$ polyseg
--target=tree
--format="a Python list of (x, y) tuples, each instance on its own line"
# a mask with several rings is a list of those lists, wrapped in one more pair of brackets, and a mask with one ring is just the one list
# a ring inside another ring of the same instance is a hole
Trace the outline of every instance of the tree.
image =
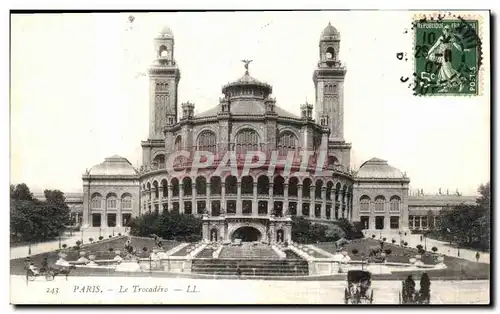
[(438, 249), (436, 246), (432, 247), (431, 251), (432, 250), (435, 254), (438, 250)]
[(490, 182), (485, 183), (487, 184), (481, 184), (478, 189), (478, 191), (480, 195), (476, 200), (476, 202), (480, 207), (489, 211), (491, 207), (491, 189)]
[(41, 241), (57, 237), (64, 228), (69, 219), (69, 208), (64, 202), (64, 196), (62, 192), (57, 190), (52, 191), (48, 190), (45, 191), (46, 201), (42, 202), (33, 197), (33, 195), (26, 184), (22, 183), (15, 186), (11, 185), (10, 189), (11, 197), (10, 209), (11, 219), (11, 233), (15, 241)]
[(476, 200), (476, 205), (461, 204), (451, 208), (446, 208), (440, 211), (439, 216), (439, 229), (437, 235), (451, 242), (456, 241), (460, 245), (483, 249), (489, 249), (490, 245), (490, 233), (491, 191), (490, 182), (479, 186), (478, 191), (480, 195)]
[(11, 198), (12, 199), (16, 200), (29, 201), (34, 201), (35, 199), (33, 195), (28, 187), (25, 183), (20, 183), (22, 184), (18, 184), (14, 187), (13, 185), (10, 186)]

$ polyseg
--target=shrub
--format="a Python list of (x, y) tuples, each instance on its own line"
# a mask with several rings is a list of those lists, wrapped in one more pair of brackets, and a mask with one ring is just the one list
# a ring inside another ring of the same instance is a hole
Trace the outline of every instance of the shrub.
[(426, 252), (425, 251), (424, 249), (418, 249), (418, 253), (422, 255)]
[(147, 252), (148, 250), (148, 248), (146, 247), (144, 247), (142, 248), (143, 252)]
[(423, 246), (420, 244), (419, 243), (416, 247), (419, 251), (423, 249)]
[(372, 234), (372, 235), (373, 240), (376, 236), (375, 234)]
[(112, 238), (112, 235), (109, 235), (109, 238)]
[(79, 240), (76, 241), (76, 246), (79, 246), (83, 243)]
[(65, 249), (67, 248), (67, 244), (62, 244), (62, 248)]
[(385, 242), (387, 239), (385, 236), (382, 240)]
[(386, 249), (383, 251), (387, 254), (385, 255), (390, 255), (392, 252), (393, 251), (389, 248), (387, 249)]
[(73, 247), (74, 250), (78, 250), (79, 248), (80, 247), (76, 245), (74, 246)]
[(113, 252), (114, 249), (111, 247), (107, 250), (109, 250), (109, 252)]
[(91, 237), (90, 239), (89, 237), (89, 242), (92, 243), (93, 243), (94, 239)]
[(407, 247), (408, 246), (408, 242), (404, 242), (404, 246)]
[(99, 240), (101, 241), (105, 238), (103, 236), (99, 236)]
[(123, 234), (119, 233), (118, 232), (118, 236), (121, 236)]
[(434, 246), (434, 248), (433, 246), (431, 250), (435, 253), (438, 251), (438, 248)]
[(358, 252), (358, 249), (354, 248), (353, 250), (352, 248), (352, 252), (354, 255), (358, 254), (359, 250)]
[(393, 238), (391, 242), (393, 243), (391, 244), (393, 244), (397, 243), (396, 242), (395, 238), (394, 240)]

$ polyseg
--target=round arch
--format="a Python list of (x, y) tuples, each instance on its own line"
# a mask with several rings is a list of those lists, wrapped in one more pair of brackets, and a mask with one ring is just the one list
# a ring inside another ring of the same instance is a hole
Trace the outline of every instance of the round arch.
[(255, 230), (259, 233), (260, 233), (260, 239), (254, 241), (265, 240), (267, 240), (267, 235), (265, 226), (263, 224), (251, 222), (239, 222), (233, 224), (229, 227), (228, 232), (229, 239), (234, 239), (236, 231), (241, 228), (251, 228)]

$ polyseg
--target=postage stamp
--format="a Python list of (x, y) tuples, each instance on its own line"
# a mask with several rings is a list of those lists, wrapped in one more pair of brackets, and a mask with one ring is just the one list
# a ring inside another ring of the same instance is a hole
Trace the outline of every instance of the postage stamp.
[(414, 55), (415, 95), (442, 96), (446, 95), (467, 96), (477, 96), (480, 92), (481, 42), (479, 33), (480, 25), (480, 20), (469, 17), (462, 17), (452, 14), (442, 15), (414, 19)]

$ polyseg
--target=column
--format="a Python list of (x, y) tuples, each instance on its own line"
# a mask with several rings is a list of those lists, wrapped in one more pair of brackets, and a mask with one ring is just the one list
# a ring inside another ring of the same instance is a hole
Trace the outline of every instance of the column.
[(117, 207), (116, 222), (116, 226), (118, 227), (122, 227), (122, 203), (121, 199), (117, 199)]
[(310, 218), (314, 218), (315, 216), (315, 196), (315, 189), (316, 189), (315, 185), (312, 185), (311, 183), (310, 190), (310, 198), (311, 202), (310, 203), (309, 216)]
[(324, 186), (322, 186), (321, 194), (322, 198), (321, 215), (321, 219), (326, 219), (326, 187)]
[(303, 194), (303, 190), (302, 192), (303, 187), (302, 184), (298, 184), (298, 188), (297, 192), (298, 196), (297, 211), (297, 216), (302, 216), (303, 200), (302, 202)]
[(268, 213), (269, 215), (273, 213), (274, 208), (273, 191), (273, 177), (269, 177), (269, 185), (268, 189), (269, 193), (268, 210)]
[(225, 197), (225, 182), (221, 182), (221, 202), (220, 207), (221, 205), (221, 211), (225, 214), (227, 214), (226, 202)]
[(257, 193), (258, 189), (257, 186), (258, 186), (257, 182), (253, 182), (253, 197), (252, 212), (252, 216), (257, 216), (258, 214), (258, 206)]
[(168, 211), (172, 211), (172, 202), (173, 186), (170, 184), (168, 184), (168, 188), (167, 203)]
[(203, 240), (211, 240), (210, 238), (209, 227), (208, 222), (204, 222), (202, 226), (202, 236)]
[(206, 209), (208, 213), (209, 216), (211, 216), (212, 212), (211, 195), (211, 184), (212, 183), (208, 182), (206, 184)]
[(415, 216), (412, 216), (412, 224), (411, 222), (412, 229), (415, 229)]
[(288, 183), (285, 182), (284, 185), (284, 193), (283, 210), (283, 216), (284, 216), (290, 213), (288, 213), (289, 208), (288, 191), (288, 187), (289, 187)]
[(181, 214), (184, 213), (184, 199), (183, 201), (184, 193), (184, 187), (182, 183), (179, 183), (179, 211)]
[(386, 230), (390, 229), (390, 216), (387, 216), (387, 213), (384, 217), (384, 229), (388, 229)]
[(107, 199), (104, 199), (104, 203), (103, 214), (101, 216), (101, 228), (103, 228), (107, 227)]
[(420, 220), (419, 226), (421, 230), (423, 230), (422, 221), (422, 216), (419, 216), (419, 222)]
[(237, 183), (237, 193), (236, 210), (236, 215), (242, 215), (242, 207), (241, 190), (241, 183), (239, 180)]
[(192, 179), (192, 213), (195, 215), (199, 214), (198, 213), (198, 205), (196, 199), (197, 194), (196, 187), (196, 179), (195, 177), (193, 181)]
[(339, 218), (344, 218), (344, 213), (343, 209), (344, 203), (344, 196), (343, 192), (340, 192), (339, 199), (340, 199), (339, 202)]

